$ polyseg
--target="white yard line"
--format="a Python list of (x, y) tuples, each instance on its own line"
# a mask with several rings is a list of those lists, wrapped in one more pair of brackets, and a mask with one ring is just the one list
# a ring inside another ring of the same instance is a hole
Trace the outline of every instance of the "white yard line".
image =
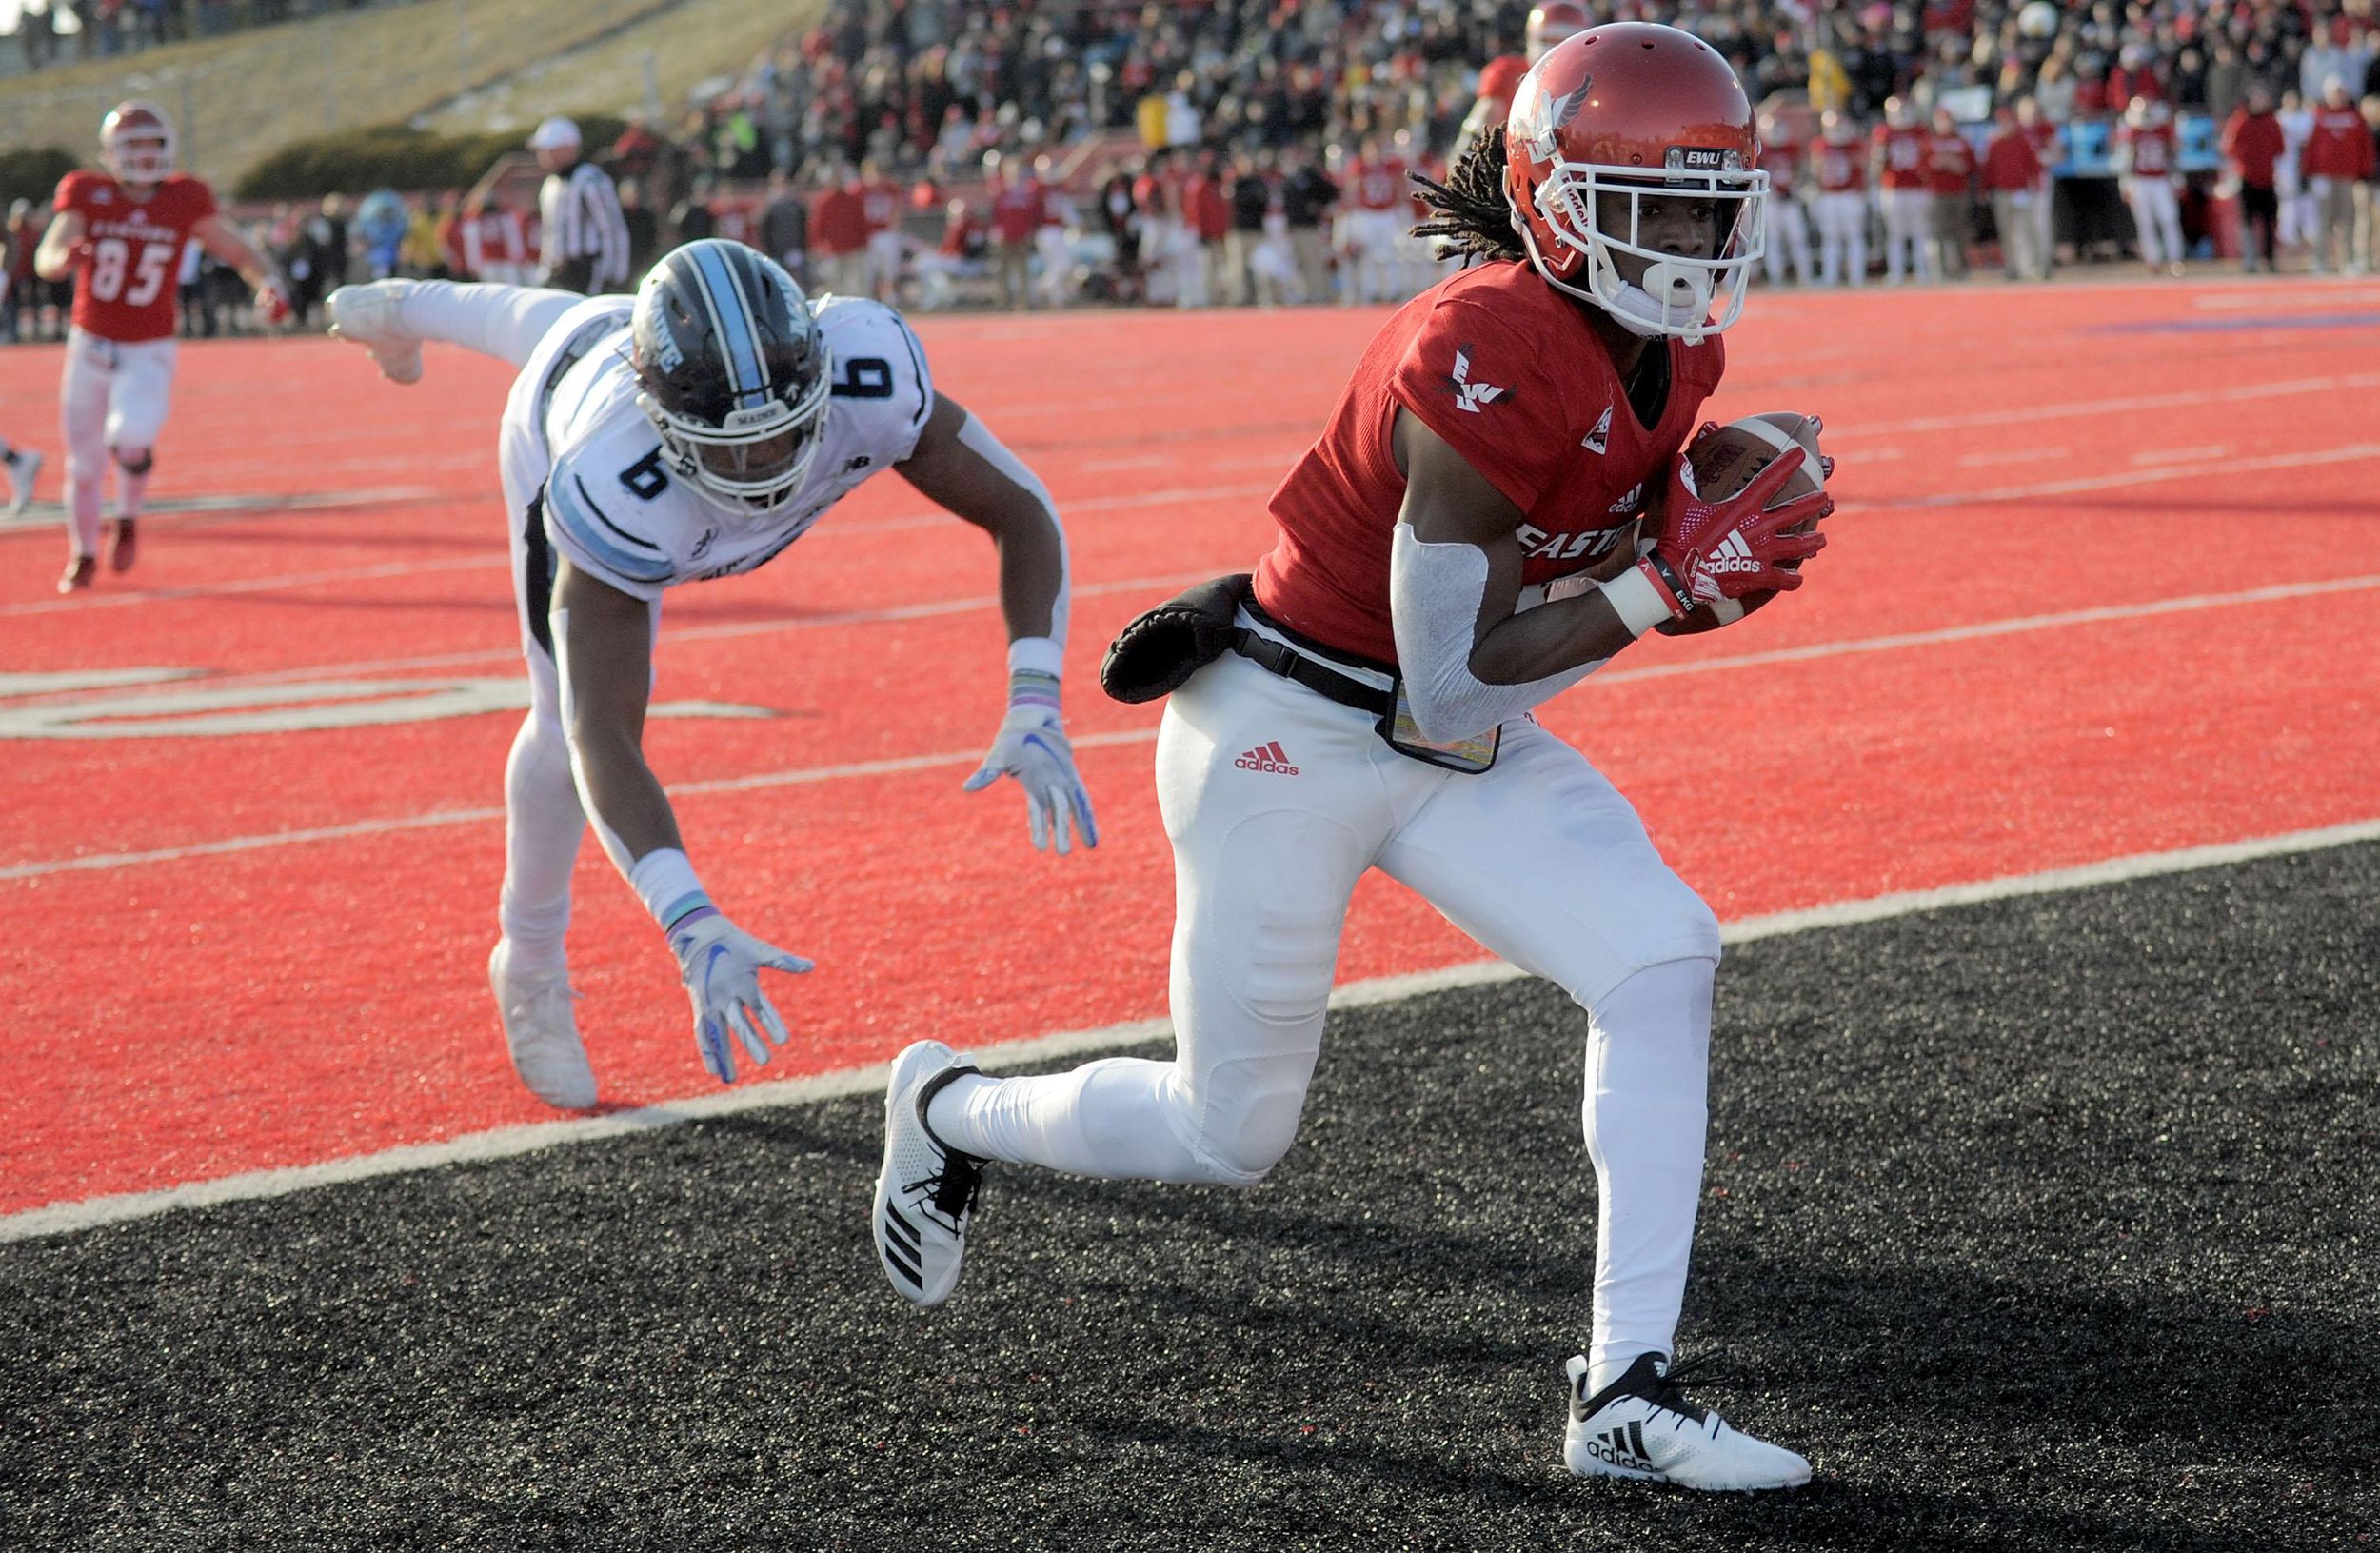
[(1880, 436), (2048, 422), (2067, 422), (2082, 418), (2132, 414), (2144, 410), (2246, 402), (2380, 387), (2380, 373), (2350, 373), (2153, 394), (2102, 398), (1899, 421), (1868, 421), (1827, 428), (1825, 439), (1830, 445)]
[[(2380, 588), (2380, 574), (2299, 584), (2275, 585), (2219, 595), (2194, 595), (1808, 646), (1604, 672), (1595, 678), (1603, 685), (1692, 675), (1946, 645), (1980, 639), (2218, 608), (2280, 603)], [(469, 807), (364, 821), (339, 826), (249, 835), (135, 852), (102, 853), (0, 866), (0, 883), (86, 871), (102, 871), (212, 856), (501, 820), (500, 807)], [(667, 789), (674, 798), (895, 775), (940, 767), (970, 767), (982, 758), (977, 748), (672, 784)], [(1072, 741), (1079, 749), (1152, 743), (1157, 730), (1152, 727), (1082, 734)]]
[[(598, 1117), (520, 1125), (310, 1165), (256, 1171), (158, 1190), (101, 1197), (0, 1215), (0, 1244), (82, 1231), (180, 1210), (285, 1196), (329, 1185), (517, 1156), (744, 1112), (876, 1093), (886, 1081), (888, 1063), (786, 1080), (758, 1082), (695, 1098)], [(2380, 821), (2367, 821), (2232, 843), (2127, 856), (2090, 865), (1908, 892), (1737, 920), (1722, 926), (1722, 941), (1735, 944), (1902, 917), (1960, 906), (2050, 894), (2380, 840)], [(1342, 985), (1331, 996), (1335, 1010), (1392, 1003), (1439, 991), (1521, 980), (1522, 971), (1498, 960)], [(1156, 1018), (978, 1047), (1003, 1067), (1077, 1057), (1165, 1038), (1171, 1023)]]

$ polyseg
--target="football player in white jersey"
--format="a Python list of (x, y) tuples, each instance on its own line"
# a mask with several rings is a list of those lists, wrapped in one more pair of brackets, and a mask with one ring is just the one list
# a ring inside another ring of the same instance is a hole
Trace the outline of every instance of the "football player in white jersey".
[(423, 340), (457, 343), (521, 367), (504, 416), (499, 455), (532, 704), (506, 764), (506, 868), (489, 975), (514, 1065), (526, 1086), (558, 1108), (592, 1106), (598, 1089), (573, 1018), (564, 948), (572, 866), (587, 818), (679, 959), (704, 1065), (724, 1084), (736, 1078), (736, 1043), (760, 1065), (787, 1031), (756, 977), (761, 968), (805, 972), (811, 964), (741, 929), (712, 905), (685, 853), (669, 802), (640, 748), (662, 595), (672, 586), (749, 571), (786, 548), (843, 496), (885, 468), (995, 540), (1009, 642), (1009, 703), (989, 754), (963, 786), (978, 791), (1008, 774), (1023, 786), (1035, 846), (1097, 846), (1093, 810), (1064, 736), (1058, 695), (1069, 602), (1064, 536), (1048, 490), (981, 422), (933, 386), (921, 345), (896, 311), (869, 299), (806, 296), (777, 263), (740, 243), (704, 239), (664, 255), (631, 300), (510, 287), (388, 280), (337, 290), (327, 303), (336, 334), (366, 346), (392, 382), (418, 381)]

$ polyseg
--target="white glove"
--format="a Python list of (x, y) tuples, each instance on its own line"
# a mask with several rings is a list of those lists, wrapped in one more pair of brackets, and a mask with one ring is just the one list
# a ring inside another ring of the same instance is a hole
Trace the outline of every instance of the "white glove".
[(1097, 847), (1098, 835), (1091, 804), (1077, 768), (1057, 710), (1049, 705), (1026, 703), (1012, 705), (981, 767), (964, 781), (962, 791), (983, 790), (1003, 774), (1015, 777), (1026, 792), (1031, 841), (1036, 849), (1047, 850), (1054, 835), (1056, 851), (1062, 856), (1071, 850), (1070, 829), (1079, 832), (1086, 846)]
[(705, 1068), (724, 1085), (737, 1077), (729, 1032), (742, 1040), (755, 1068), (770, 1061), (769, 1042), (783, 1046), (789, 1032), (757, 982), (757, 970), (764, 967), (797, 973), (809, 972), (814, 963), (775, 947), (742, 930), (716, 910), (707, 908), (673, 927), (667, 936), (692, 1004), (697, 1044)]

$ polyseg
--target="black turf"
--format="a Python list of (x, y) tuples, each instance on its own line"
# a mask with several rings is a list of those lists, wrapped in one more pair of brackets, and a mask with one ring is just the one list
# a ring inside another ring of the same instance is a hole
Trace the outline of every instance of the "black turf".
[(1299, 1145), (1257, 1192), (1081, 1183), (1017, 1167), (975, 1228), (967, 1285), (942, 1310), (918, 1312), (885, 1284), (865, 1234), (882, 1107), (869, 1097), (0, 1247), (0, 1548), (1029, 1548), (2253, 1549), (2353, 1546), (2380, 1532), (2380, 1219), (2373, 1206), (2380, 848), (2368, 847), (1744, 946), (1723, 972), (1711, 1181), (1683, 1349), (1722, 1347), (1736, 1388), (1697, 1394), (1735, 1422), (1814, 1457), (1818, 1481), (1800, 1492), (1746, 1501), (1565, 1477), (1563, 1359), (1583, 1342), (1593, 1189), (1577, 1139), (1579, 1017), (1539, 985), (1455, 993), (1336, 1019)]

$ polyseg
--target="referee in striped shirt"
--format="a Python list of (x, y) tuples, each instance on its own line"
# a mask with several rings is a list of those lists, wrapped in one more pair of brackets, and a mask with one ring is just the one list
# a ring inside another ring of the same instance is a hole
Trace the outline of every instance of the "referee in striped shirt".
[(626, 224), (612, 179), (596, 164), (581, 159), (581, 135), (573, 120), (554, 116), (541, 123), (528, 141), (546, 175), (540, 191), (542, 271), (540, 285), (587, 295), (627, 289), (630, 242)]

